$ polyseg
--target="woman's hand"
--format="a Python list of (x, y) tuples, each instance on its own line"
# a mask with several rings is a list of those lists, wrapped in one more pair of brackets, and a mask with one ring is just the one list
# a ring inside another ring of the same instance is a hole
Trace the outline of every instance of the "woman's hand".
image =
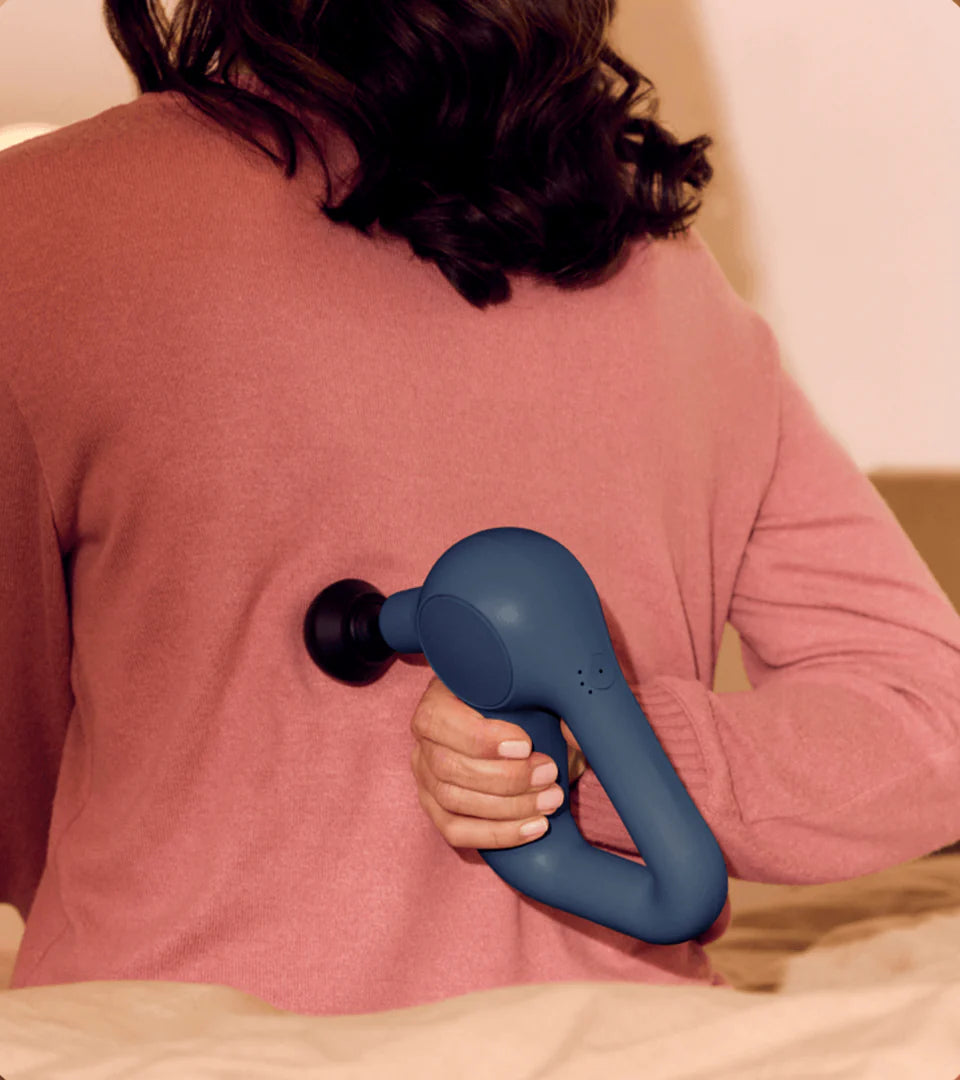
[[(454, 848), (499, 849), (520, 846), (540, 836), (547, 825), (543, 815), (554, 812), (550, 809), (538, 810), (536, 803), (539, 794), (562, 791), (554, 782), (557, 768), (548, 755), (532, 753), (529, 736), (518, 726), (499, 720), (489, 720), (455, 697), (436, 676), (428, 684), (410, 723), (416, 742), (410, 758), (421, 804), (448, 843)], [(561, 728), (568, 747), (568, 772), (571, 786), (583, 775), (588, 763), (567, 725), (561, 720)], [(731, 910), (729, 898), (714, 924), (695, 940), (706, 945), (723, 935), (731, 920)], [(502, 757), (499, 748), (503, 741), (524, 743), (523, 757)], [(519, 830), (527, 823), (543, 821), (540, 831), (524, 836)], [(534, 782), (533, 772), (546, 764), (553, 776)]]
[[(454, 696), (436, 676), (428, 684), (410, 724), (416, 741), (410, 760), (421, 804), (446, 841), (454, 848), (497, 849), (517, 847), (541, 836), (547, 827), (545, 815), (553, 812), (562, 800), (556, 765), (547, 754), (531, 752), (530, 736), (518, 725), (486, 718)], [(560, 726), (568, 747), (568, 775), (572, 786), (588, 767), (581, 749), (563, 720)], [(554, 806), (537, 807), (539, 796), (554, 795)], [(525, 835), (520, 830), (531, 823), (542, 823), (539, 830)], [(544, 765), (548, 775), (534, 775)], [(500, 749), (504, 742), (514, 746)]]

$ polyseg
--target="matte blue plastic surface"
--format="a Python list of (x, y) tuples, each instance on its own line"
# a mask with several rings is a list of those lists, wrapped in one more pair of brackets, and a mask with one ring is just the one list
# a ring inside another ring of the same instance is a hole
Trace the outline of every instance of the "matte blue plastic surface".
[[(565, 803), (548, 818), (548, 832), (539, 839), (511, 849), (480, 851), (484, 859), (506, 883), (536, 900), (653, 944), (675, 944), (695, 937), (711, 927), (725, 904), (728, 882), (725, 863), (716, 840), (668, 760), (619, 667), (594, 585), (579, 561), (563, 545), (541, 533), (521, 528), (496, 528), (476, 533), (451, 546), (437, 561), (421, 587), (396, 593), (383, 602), (378, 625), (385, 642), (399, 653), (423, 652), (437, 676), (456, 697), (484, 715), (520, 725), (531, 737), (534, 750), (549, 755), (557, 763)], [(566, 744), (559, 725), (561, 716), (569, 726), (638, 849), (645, 866), (593, 847), (584, 840), (570, 813)]]

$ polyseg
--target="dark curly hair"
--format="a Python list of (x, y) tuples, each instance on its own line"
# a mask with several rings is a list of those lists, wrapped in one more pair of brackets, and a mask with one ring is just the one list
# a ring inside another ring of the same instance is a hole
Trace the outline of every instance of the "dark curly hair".
[[(330, 180), (328, 162), (309, 129), (280, 104), (237, 87), (237, 73), (245, 67), (268, 90), (304, 113), (327, 117), (350, 138), (358, 156), (354, 187), (337, 207), (318, 197), (316, 206), (332, 222), (349, 224), (365, 235), (377, 220), (385, 232), (405, 237), (417, 257), (433, 261), (458, 292), (479, 310), (511, 299), (508, 273), (532, 275), (569, 290), (599, 286), (623, 267), (630, 238), (664, 238), (685, 233), (702, 204), (685, 202), (685, 184), (702, 191), (714, 175), (705, 153), (714, 141), (707, 135), (682, 143), (655, 120), (659, 105), (652, 85), (605, 43), (617, 0), (178, 0), (170, 19), (160, 0), (103, 0), (107, 30), (143, 92), (175, 91), (263, 152), (291, 179), (298, 170), (295, 134), (305, 136)], [(253, 130), (264, 124), (276, 134), (282, 157), (260, 142)], [(628, 85), (617, 97), (603, 64), (621, 76)], [(630, 117), (631, 107), (649, 98), (646, 117)]]

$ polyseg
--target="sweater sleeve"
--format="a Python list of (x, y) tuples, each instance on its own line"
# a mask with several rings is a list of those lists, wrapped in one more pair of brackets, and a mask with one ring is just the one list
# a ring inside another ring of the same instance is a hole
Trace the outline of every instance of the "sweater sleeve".
[(62, 558), (50, 502), (33, 440), (6, 383), (0, 378), (0, 505), (3, 517), (0, 532), (0, 800), (0, 902), (13, 904), (26, 920), (44, 867), (53, 801), (67, 725), (73, 702), (70, 686), (70, 621)]
[[(960, 618), (881, 496), (824, 426), (793, 379), (780, 368), (781, 425), (776, 465), (737, 574), (728, 620), (739, 633), (751, 691), (718, 695), (700, 682), (672, 676), (657, 677), (632, 689), (668, 756), (716, 836), (733, 877), (761, 882), (804, 884), (850, 879), (919, 857), (960, 838)], [(570, 800), (586, 840), (635, 857), (638, 852), (592, 770), (587, 770)]]

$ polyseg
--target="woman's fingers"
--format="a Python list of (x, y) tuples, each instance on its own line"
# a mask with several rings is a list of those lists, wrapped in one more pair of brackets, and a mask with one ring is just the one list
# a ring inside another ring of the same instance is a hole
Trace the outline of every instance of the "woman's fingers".
[[(418, 783), (418, 794), (421, 805), (448, 844), (455, 848), (496, 849), (515, 847), (533, 840), (545, 832), (547, 824), (544, 814), (536, 809), (536, 794), (506, 798), (456, 788), (435, 780), (424, 767), (418, 744), (412, 753), (411, 764)], [(539, 824), (538, 832), (524, 834), (523, 828)]]

